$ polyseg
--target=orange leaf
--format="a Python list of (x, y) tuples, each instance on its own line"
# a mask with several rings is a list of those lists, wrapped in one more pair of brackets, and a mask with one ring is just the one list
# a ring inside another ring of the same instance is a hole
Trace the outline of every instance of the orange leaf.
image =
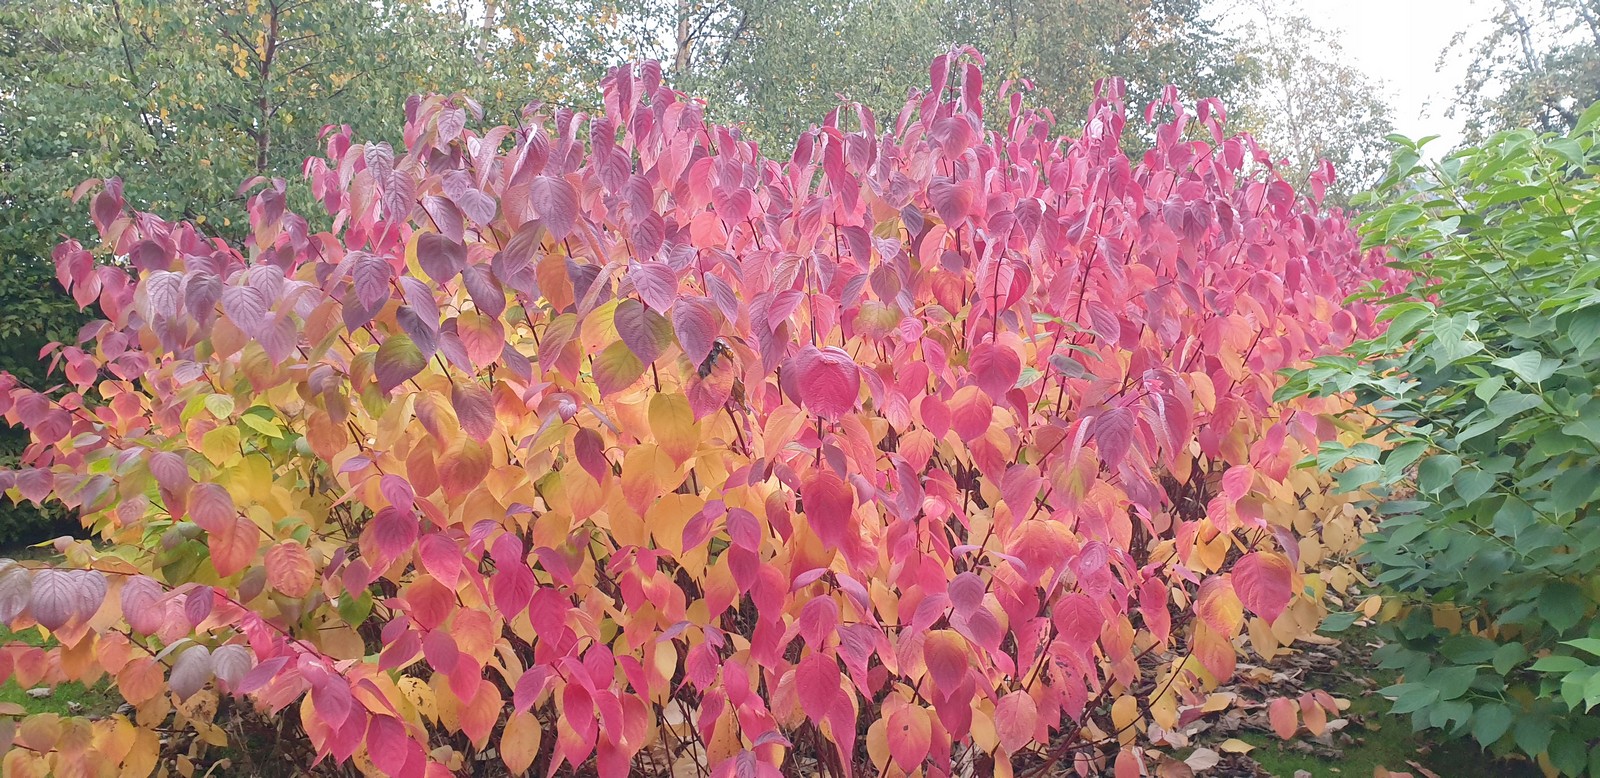
[(1198, 593), (1194, 608), (1197, 615), (1213, 630), (1230, 638), (1237, 634), (1243, 622), (1243, 607), (1229, 580), (1222, 578), (1208, 578), (1202, 584)]
[(1269, 718), (1273, 731), (1280, 739), (1288, 740), (1294, 737), (1298, 730), (1297, 707), (1294, 702), (1288, 698), (1279, 697), (1270, 701), (1268, 710)]
[(265, 559), (265, 565), (268, 585), (289, 597), (297, 599), (302, 598), (309, 594), (316, 581), (316, 572), (309, 554), (304, 546), (292, 541), (279, 543), (267, 552)]

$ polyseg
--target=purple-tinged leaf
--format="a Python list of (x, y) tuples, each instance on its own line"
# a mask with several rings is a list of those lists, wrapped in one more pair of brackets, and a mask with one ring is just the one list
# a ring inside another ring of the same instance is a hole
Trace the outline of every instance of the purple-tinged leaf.
[(377, 352), (374, 368), (380, 389), (387, 394), (403, 383), (418, 374), (426, 364), (426, 357), (410, 338), (402, 334), (391, 334), (380, 346)]

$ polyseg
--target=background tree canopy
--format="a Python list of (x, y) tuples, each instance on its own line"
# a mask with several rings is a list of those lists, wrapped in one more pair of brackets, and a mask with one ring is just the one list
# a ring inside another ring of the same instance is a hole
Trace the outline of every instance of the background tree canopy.
[[(598, 81), (607, 68), (636, 58), (659, 58), (672, 85), (706, 99), (715, 120), (742, 123), (747, 133), (781, 155), (799, 131), (846, 99), (873, 108), (885, 127), (911, 87), (927, 82), (926, 62), (955, 45), (973, 45), (986, 56), (990, 95), (1007, 78), (1033, 87), (1029, 102), (1050, 106), (1069, 127), (1089, 102), (1097, 79), (1125, 77), (1130, 105), (1140, 108), (1172, 83), (1188, 98), (1218, 95), (1285, 165), (1284, 176), (1301, 186), (1319, 159), (1331, 159), (1341, 172), (1330, 201), (1340, 203), (1375, 177), (1388, 120), (1373, 86), (1338, 59), (1336, 46), (1302, 18), (1268, 17), (1254, 28), (1222, 24), (1201, 0), (820, 0), (371, 0), (43, 0), (0, 6), (0, 253), (7, 269), (0, 295), (0, 326), (8, 340), (0, 365), (31, 381), (45, 381), (34, 360), (45, 343), (70, 336), (81, 320), (74, 306), (55, 290), (47, 254), (62, 235), (86, 237), (90, 224), (67, 194), (88, 177), (121, 177), (131, 206), (190, 218), (214, 235), (237, 238), (245, 225), (240, 183), (257, 176), (299, 180), (303, 160), (318, 150), (325, 124), (351, 124), (356, 137), (398, 141), (407, 96), (427, 92), (467, 95), (481, 102), (490, 119), (516, 124), (523, 105), (539, 102), (592, 111), (599, 107)], [(316, 220), (305, 187), (289, 187), (290, 207)], [(1129, 138), (1130, 151), (1147, 139)]]

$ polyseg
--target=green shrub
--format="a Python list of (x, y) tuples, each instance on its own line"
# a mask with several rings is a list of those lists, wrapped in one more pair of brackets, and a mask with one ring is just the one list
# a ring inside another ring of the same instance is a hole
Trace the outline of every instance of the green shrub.
[(1401, 670), (1403, 682), (1382, 690), (1417, 728), (1473, 737), (1494, 753), (1522, 752), (1563, 775), (1600, 774), (1600, 719), (1588, 712), (1600, 699), (1600, 626), (1593, 617), (1600, 598), (1600, 391), (1600, 154), (1596, 105), (1569, 136), (1508, 132), (1435, 163), (1424, 161), (1418, 144), (1405, 140), (1381, 197), (1388, 204), (1366, 217), (1362, 235), (1371, 245), (1387, 245), (1398, 267), (1415, 274), (1405, 294), (1385, 299), (1388, 332), (1294, 376), (1283, 394), (1348, 392), (1377, 411), (1368, 442), (1348, 448), (1325, 444), (1317, 459), (1322, 467), (1343, 466), (1343, 485), (1375, 487), (1387, 495), (1381, 528), (1364, 546), (1379, 583), (1402, 604), (1376, 657), (1384, 667)]
[[(50, 342), (74, 343), (78, 330), (89, 318), (58, 284), (51, 262), (37, 252), (21, 246), (8, 245), (0, 248), (0, 371), (11, 373), (27, 386), (44, 389), (61, 380), (60, 374), (50, 375), (48, 361), (40, 361), (40, 351)], [(41, 508), (29, 502), (17, 503), (0, 495), (0, 548), (40, 542), (57, 536), (82, 532), (73, 514), (55, 503)], [(0, 468), (14, 467), (29, 439), (25, 431), (0, 422)], [(11, 241), (15, 236), (0, 231), (0, 241)]]

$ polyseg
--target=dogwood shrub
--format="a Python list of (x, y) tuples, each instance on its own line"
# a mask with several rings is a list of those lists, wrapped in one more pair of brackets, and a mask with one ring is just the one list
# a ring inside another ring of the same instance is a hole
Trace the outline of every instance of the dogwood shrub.
[[(55, 254), (62, 284), (106, 316), (51, 354), (66, 384), (49, 393), (5, 383), (0, 410), (33, 435), (23, 468), (2, 475), (12, 495), (76, 508), (101, 542), (61, 542), (61, 568), (6, 564), (0, 574), (0, 620), (53, 639), (0, 652), (0, 668), (26, 685), (108, 677), (133, 712), (95, 719), (26, 716), (4, 761), (7, 775), (149, 773), (158, 762), (192, 772), (244, 717), (276, 722), (264, 753), (405, 777), (477, 770), (715, 775), (995, 773), (1062, 763), (1132, 775), (1154, 763), (1127, 743), (1194, 719), (1245, 643), (1266, 657), (1313, 631), (1326, 611), (1322, 563), (1355, 545), (1357, 516), (1296, 465), (1332, 434), (1325, 399), (1273, 402), (1279, 372), (1373, 332), (1374, 309), (1341, 301), (1383, 272), (1340, 216), (1293, 192), (1248, 138), (1225, 136), (1221, 104), (1164, 98), (1152, 151), (1125, 156), (1120, 85), (1107, 83), (1079, 135), (1068, 137), (1006, 84), (1011, 115), (986, 126), (978, 57), (960, 52), (934, 61), (931, 88), (886, 121), (847, 105), (775, 158), (663, 85), (656, 64), (618, 70), (605, 81), (602, 116), (529, 108), (517, 128), (472, 129), (470, 99), (411, 100), (403, 151), (335, 129), (304, 171), (332, 226), (323, 231), (286, 209), (284, 181), (251, 181), (249, 237), (238, 246), (127, 206), (110, 180), (91, 199), (100, 246), (64, 243)], [(1333, 700), (1309, 694), (1300, 704), (1309, 725)]]

